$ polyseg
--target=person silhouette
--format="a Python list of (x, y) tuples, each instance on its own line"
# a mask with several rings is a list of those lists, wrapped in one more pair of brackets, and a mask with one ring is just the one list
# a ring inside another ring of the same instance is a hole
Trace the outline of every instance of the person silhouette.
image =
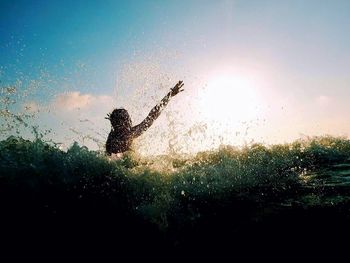
[(130, 150), (133, 140), (138, 137), (146, 131), (160, 115), (162, 111), (168, 103), (171, 97), (173, 97), (184, 90), (182, 88), (184, 85), (183, 81), (179, 81), (161, 101), (151, 110), (146, 118), (139, 124), (135, 126), (132, 126), (132, 122), (128, 111), (122, 108), (117, 108), (107, 115), (106, 119), (110, 120), (112, 127), (107, 139), (106, 144), (106, 155), (121, 154), (129, 150)]

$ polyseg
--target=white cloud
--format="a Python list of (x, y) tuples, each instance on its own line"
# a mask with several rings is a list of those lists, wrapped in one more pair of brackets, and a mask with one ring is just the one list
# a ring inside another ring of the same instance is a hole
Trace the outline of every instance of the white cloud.
[(49, 107), (54, 109), (58, 112), (65, 114), (69, 112), (70, 116), (74, 116), (76, 114), (73, 112), (80, 112), (80, 114), (87, 115), (91, 117), (96, 116), (102, 114), (107, 114), (115, 105), (114, 101), (112, 97), (107, 95), (103, 95), (83, 94), (77, 91), (68, 92), (56, 95), (54, 99), (50, 103)]
[(96, 99), (97, 98), (89, 94), (82, 94), (77, 91), (73, 91), (75, 92), (69, 92), (57, 95), (53, 101), (52, 100), (52, 105), (57, 108), (59, 109), (68, 110), (68, 111), (76, 109), (82, 109), (87, 108), (92, 105), (92, 104)]
[(95, 95), (87, 93), (81, 93), (77, 91), (73, 91), (57, 95), (50, 103), (49, 108), (52, 109), (57, 116), (61, 116), (62, 119), (69, 120), (77, 121), (82, 119), (82, 118), (100, 122), (100, 120), (104, 118), (115, 106), (115, 102), (112, 96), (104, 95)]

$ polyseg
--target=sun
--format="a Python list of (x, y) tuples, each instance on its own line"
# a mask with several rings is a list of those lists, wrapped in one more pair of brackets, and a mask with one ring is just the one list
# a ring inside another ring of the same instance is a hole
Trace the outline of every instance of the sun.
[(215, 122), (221, 125), (228, 126), (236, 126), (241, 122), (245, 122), (253, 119), (257, 117), (259, 108), (259, 99), (255, 83), (248, 78), (232, 75), (219, 75), (211, 78), (200, 95), (199, 104), (200, 112), (207, 121)]

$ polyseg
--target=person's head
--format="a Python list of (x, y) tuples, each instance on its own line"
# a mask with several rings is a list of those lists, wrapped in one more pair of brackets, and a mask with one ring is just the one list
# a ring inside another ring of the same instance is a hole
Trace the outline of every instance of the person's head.
[(109, 119), (114, 129), (118, 129), (119, 130), (121, 129), (126, 130), (130, 130), (132, 125), (132, 122), (130, 117), (128, 111), (122, 108), (118, 109), (114, 109), (111, 113), (107, 115), (106, 119)]

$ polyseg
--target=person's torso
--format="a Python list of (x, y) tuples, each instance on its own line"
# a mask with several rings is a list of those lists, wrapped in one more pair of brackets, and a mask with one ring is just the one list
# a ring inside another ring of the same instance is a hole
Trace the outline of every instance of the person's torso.
[(109, 135), (109, 145), (107, 145), (107, 151), (111, 152), (112, 153), (121, 153), (130, 150), (132, 142), (132, 137), (130, 132), (123, 132), (111, 131)]

